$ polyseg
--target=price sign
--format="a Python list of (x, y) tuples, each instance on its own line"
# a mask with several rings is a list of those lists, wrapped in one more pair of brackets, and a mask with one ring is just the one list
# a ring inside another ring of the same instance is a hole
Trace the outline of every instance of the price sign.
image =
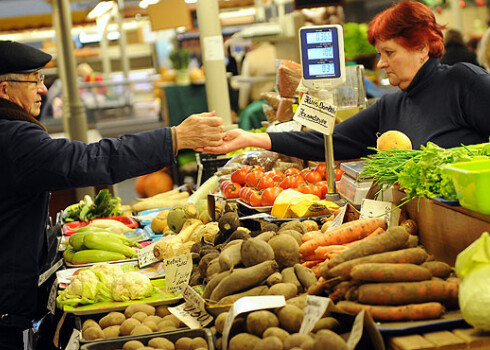
[(300, 328), (299, 333), (308, 334), (314, 327), (317, 321), (322, 318), (330, 302), (329, 298), (322, 297), (311, 295), (307, 295), (303, 321)]
[(205, 302), (203, 298), (191, 287), (187, 284), (183, 284), (182, 289), (182, 294), (186, 302), (176, 307), (172, 307), (168, 310), (173, 314), (189, 327), (189, 328), (194, 329), (204, 328), (213, 320), (212, 316), (208, 314), (205, 308)]
[(149, 245), (138, 250), (138, 264), (140, 268), (147, 266), (155, 262), (156, 262), (160, 261), (155, 257), (153, 250), (156, 243), (153, 243)]
[(81, 333), (79, 330), (75, 329), (73, 329), (73, 331), (65, 349), (66, 350), (78, 350), (80, 347), (80, 343)]
[(292, 120), (294, 120), (310, 129), (320, 132), (326, 135), (332, 134), (335, 125), (336, 107), (334, 106), (326, 100), (319, 99), (311, 95), (304, 95)]
[(248, 297), (243, 297), (236, 301), (232, 306), (225, 322), (222, 339), (222, 349), (227, 350), (228, 340), (229, 335), (232, 325), (233, 321), (235, 317), (242, 313), (258, 310), (282, 307), (286, 305), (286, 302), (284, 296), (250, 296)]
[(347, 208), (347, 204), (343, 206), (341, 210), (335, 217), (330, 224), (327, 229), (326, 232), (330, 231), (338, 227), (343, 224), (343, 222), (346, 212)]
[(56, 278), (51, 286), (48, 298), (47, 308), (50, 313), (54, 315), (55, 314), (56, 306), (56, 301), (58, 285), (58, 279)]
[(394, 204), (390, 202), (380, 201), (368, 199), (364, 199), (361, 204), (360, 219), (365, 218), (383, 217), (388, 224), (388, 228), (394, 226), (398, 226), (401, 211), (398, 207), (397, 209)]
[(165, 259), (164, 264), (165, 264), (166, 286), (166, 291), (172, 293), (176, 292), (185, 283), (189, 282), (193, 267), (191, 254), (190, 253), (182, 255), (169, 259)]

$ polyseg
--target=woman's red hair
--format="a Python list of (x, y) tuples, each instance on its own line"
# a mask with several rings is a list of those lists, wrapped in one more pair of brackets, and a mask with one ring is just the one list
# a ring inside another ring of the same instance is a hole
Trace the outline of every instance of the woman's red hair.
[(369, 24), (368, 35), (368, 40), (374, 47), (376, 40), (384, 41), (393, 39), (408, 50), (415, 50), (419, 48), (425, 43), (429, 46), (429, 57), (441, 58), (444, 52), (443, 34), (442, 31), (445, 27), (436, 22), (434, 14), (428, 6), (416, 1), (401, 1), (375, 16)]

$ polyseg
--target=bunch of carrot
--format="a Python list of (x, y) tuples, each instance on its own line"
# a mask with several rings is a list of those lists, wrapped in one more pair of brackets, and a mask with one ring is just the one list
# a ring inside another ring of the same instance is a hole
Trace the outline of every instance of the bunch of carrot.
[(308, 292), (312, 294), (327, 293), (332, 300), (338, 301), (337, 306), (347, 312), (358, 312), (364, 308), (375, 320), (382, 321), (420, 320), (419, 319), (439, 318), (445, 311), (445, 305), (450, 305), (457, 301), (458, 283), (448, 278), (452, 270), (450, 266), (442, 262), (431, 261), (426, 251), (413, 243), (412, 235), (402, 226), (391, 227), (385, 231), (386, 225), (378, 219), (363, 219), (345, 224), (334, 230), (321, 234), (305, 236), (300, 249), (305, 265), (310, 266), (320, 277), (316, 285), (311, 287)]

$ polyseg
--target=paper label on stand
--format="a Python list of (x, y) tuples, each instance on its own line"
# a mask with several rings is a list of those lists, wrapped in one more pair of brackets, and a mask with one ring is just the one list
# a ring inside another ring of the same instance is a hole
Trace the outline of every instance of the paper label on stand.
[(334, 128), (336, 116), (336, 107), (329, 103), (327, 100), (319, 99), (311, 95), (304, 95), (293, 118), (296, 121), (310, 129), (320, 132), (326, 135), (332, 134)]
[(172, 293), (176, 292), (185, 283), (189, 282), (193, 267), (192, 258), (190, 253), (182, 255), (172, 258), (164, 260), (165, 267), (166, 285), (166, 291)]
[(330, 298), (316, 296), (312, 295), (307, 295), (305, 308), (304, 311), (304, 316), (299, 332), (303, 334), (308, 334), (314, 327), (317, 321), (321, 319), (327, 309), (330, 302)]
[(160, 261), (155, 257), (154, 252), (154, 247), (156, 243), (153, 243), (149, 245), (142, 248), (138, 250), (138, 264), (140, 268), (147, 266), (155, 262), (156, 262)]
[(401, 211), (398, 207), (397, 209), (394, 204), (390, 202), (380, 201), (368, 199), (363, 199), (361, 206), (359, 219), (368, 218), (383, 217), (387, 223), (388, 228), (394, 226), (398, 226)]
[(80, 347), (80, 343), (81, 333), (79, 330), (75, 329), (73, 329), (73, 331), (65, 349), (66, 350), (78, 350)]
[(234, 318), (240, 314), (247, 312), (258, 310), (282, 307), (286, 305), (286, 301), (284, 296), (251, 296), (247, 297), (243, 297), (236, 301), (232, 306), (229, 311), (229, 313), (225, 322), (222, 338), (222, 349), (227, 350), (229, 333), (231, 329)]
[(182, 304), (176, 307), (169, 308), (169, 311), (177, 317), (191, 329), (197, 329), (205, 327), (214, 320), (212, 316), (208, 314), (205, 308), (205, 301), (194, 289), (187, 284), (182, 285), (182, 293), (185, 303)]
[(49, 296), (48, 295), (47, 309), (50, 313), (54, 315), (56, 310), (56, 302), (58, 286), (58, 279), (56, 278), (53, 283), (50, 289)]
[(343, 206), (341, 210), (335, 217), (330, 224), (327, 229), (326, 232), (330, 231), (342, 225), (346, 212), (347, 208), (347, 204)]
[(219, 36), (212, 36), (204, 37), (204, 55), (203, 57), (205, 61), (209, 61), (224, 60), (224, 53), (223, 38), (220, 34)]

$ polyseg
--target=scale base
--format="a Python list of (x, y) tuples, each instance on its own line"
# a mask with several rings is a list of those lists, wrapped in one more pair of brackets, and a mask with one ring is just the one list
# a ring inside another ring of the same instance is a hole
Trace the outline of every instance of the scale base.
[(325, 200), (331, 201), (332, 202), (342, 207), (347, 204), (347, 201), (341, 197), (339, 193), (327, 193), (325, 196)]

